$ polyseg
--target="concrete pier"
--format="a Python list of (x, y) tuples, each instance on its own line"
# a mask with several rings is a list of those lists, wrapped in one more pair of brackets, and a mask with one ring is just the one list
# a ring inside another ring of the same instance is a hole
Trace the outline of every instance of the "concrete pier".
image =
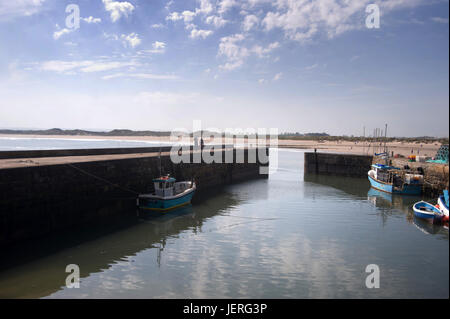
[[(129, 149), (112, 152), (98, 151), (102, 154), (92, 155), (80, 155), (81, 150), (67, 151), (39, 151), (39, 157), (34, 156), (28, 157), (10, 153), (2, 155), (4, 159), (0, 160), (0, 247), (29, 239), (37, 238), (53, 232), (80, 227), (88, 227), (92, 223), (103, 223), (116, 216), (135, 213), (136, 198), (139, 193), (147, 193), (153, 191), (152, 179), (158, 176), (160, 172), (174, 176), (178, 180), (190, 180), (194, 178), (197, 184), (198, 193), (231, 183), (257, 178), (267, 178), (267, 175), (261, 175), (259, 169), (269, 164), (257, 158), (256, 163), (249, 162), (248, 149), (244, 150), (245, 158), (244, 163), (172, 163), (169, 152), (165, 152), (159, 157), (159, 147), (143, 150)], [(224, 149), (219, 151), (225, 159), (226, 152), (232, 152), (235, 159), (236, 149)], [(53, 156), (53, 152), (59, 154)]]
[(372, 163), (373, 157), (365, 155), (343, 154), (322, 153), (312, 152), (305, 152), (304, 169), (305, 174), (315, 174), (334, 175), (358, 177), (367, 177), (367, 173)]

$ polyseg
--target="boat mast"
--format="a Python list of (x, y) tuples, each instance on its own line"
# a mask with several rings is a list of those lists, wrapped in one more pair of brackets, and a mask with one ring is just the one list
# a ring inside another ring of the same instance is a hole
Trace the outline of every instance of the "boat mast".
[(385, 124), (385, 131), (384, 146), (384, 150), (386, 161), (386, 165), (389, 165), (389, 157), (387, 147), (387, 124)]
[(387, 124), (385, 124), (385, 135), (384, 152), (387, 153), (387, 143), (386, 145), (387, 141)]
[(160, 146), (159, 155), (159, 176), (162, 176), (161, 160), (161, 148)]

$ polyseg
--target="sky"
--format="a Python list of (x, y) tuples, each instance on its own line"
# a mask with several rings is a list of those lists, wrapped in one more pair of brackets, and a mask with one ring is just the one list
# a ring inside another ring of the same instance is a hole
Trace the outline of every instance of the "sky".
[[(382, 128), (388, 123), (388, 136), (449, 136), (449, 0), (230, 0), (131, 0), (125, 1), (103, 0), (0, 0), (0, 128), (73, 128), (106, 130), (115, 129), (152, 130), (193, 129), (193, 120), (200, 120), (203, 129), (250, 128), (277, 128), (279, 132), (326, 132), (333, 135), (353, 135), (372, 134), (374, 128)], [(373, 11), (366, 12), (366, 6), (375, 3), (380, 12), (379, 28), (368, 28), (365, 21)], [(65, 9), (72, 3), (79, 9), (79, 28), (74, 23), (74, 11)]]

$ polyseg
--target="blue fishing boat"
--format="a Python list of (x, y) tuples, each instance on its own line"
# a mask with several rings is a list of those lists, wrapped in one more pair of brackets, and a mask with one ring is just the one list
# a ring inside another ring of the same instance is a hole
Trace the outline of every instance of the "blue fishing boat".
[(424, 201), (420, 201), (420, 202), (415, 203), (413, 207), (415, 217), (427, 220), (434, 222), (441, 221), (443, 216), (443, 215), (438, 208), (431, 204)]
[(137, 203), (139, 209), (162, 212), (166, 212), (186, 205), (190, 203), (196, 189), (196, 185), (195, 182), (191, 181), (176, 182), (175, 178), (168, 176), (163, 176), (153, 180), (155, 192), (151, 194), (145, 194), (139, 195)]
[(443, 221), (448, 222), (449, 220), (449, 197), (448, 190), (444, 190), (443, 195), (442, 195), (439, 197), (437, 202), (439, 207), (439, 210), (444, 214)]
[(419, 195), (422, 193), (423, 181), (423, 175), (402, 170), (396, 167), (380, 164), (373, 164), (371, 169), (368, 173), (368, 178), (372, 187), (378, 190), (388, 193), (406, 195)]

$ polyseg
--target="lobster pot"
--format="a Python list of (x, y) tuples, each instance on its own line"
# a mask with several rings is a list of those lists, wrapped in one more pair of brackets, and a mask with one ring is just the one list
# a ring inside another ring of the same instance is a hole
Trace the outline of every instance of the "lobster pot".
[(441, 146), (437, 152), (435, 158), (436, 160), (440, 160), (444, 161), (448, 163), (449, 155), (449, 146), (448, 144), (446, 145), (441, 145)]

